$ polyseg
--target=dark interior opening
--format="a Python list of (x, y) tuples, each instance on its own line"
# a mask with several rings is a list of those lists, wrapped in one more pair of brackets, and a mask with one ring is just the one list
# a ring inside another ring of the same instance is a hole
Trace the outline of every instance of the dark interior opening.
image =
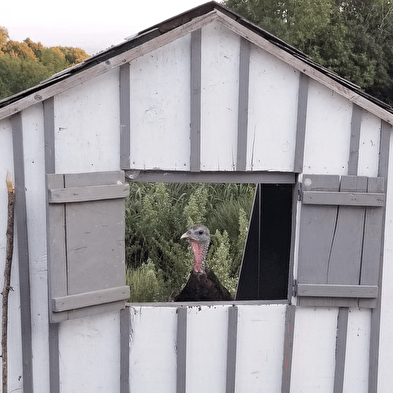
[(256, 191), (247, 239), (240, 272), (236, 296), (236, 300), (279, 300), (288, 298), (288, 284), (291, 241), (292, 215), (292, 203), (293, 185), (279, 184), (258, 184)]

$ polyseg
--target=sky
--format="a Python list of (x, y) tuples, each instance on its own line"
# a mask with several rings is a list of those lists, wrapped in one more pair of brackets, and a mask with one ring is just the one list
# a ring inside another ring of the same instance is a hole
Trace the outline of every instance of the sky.
[(102, 2), (90, 0), (67, 0), (63, 1), (45, 0), (3, 0), (0, 9), (0, 25), (8, 30), (10, 40), (22, 42), (26, 37), (35, 42), (41, 42), (45, 47), (58, 46), (78, 47), (85, 50), (90, 56), (113, 45), (121, 43), (124, 39), (133, 35), (138, 32), (208, 1), (209, 0), (111, 0)]

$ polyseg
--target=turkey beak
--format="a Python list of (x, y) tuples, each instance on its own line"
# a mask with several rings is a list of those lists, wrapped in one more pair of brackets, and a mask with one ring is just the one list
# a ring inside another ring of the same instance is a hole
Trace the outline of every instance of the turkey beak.
[(186, 238), (190, 238), (190, 231), (188, 231), (182, 235), (181, 238), (181, 239)]

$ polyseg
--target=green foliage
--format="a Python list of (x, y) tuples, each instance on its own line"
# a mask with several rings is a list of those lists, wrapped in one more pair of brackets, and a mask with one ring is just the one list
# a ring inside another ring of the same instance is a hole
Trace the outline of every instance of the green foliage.
[(0, 100), (36, 85), (53, 74), (58, 72), (87, 58), (88, 56), (83, 50), (78, 48), (60, 47), (45, 48), (40, 42), (34, 43), (31, 39), (27, 38), (22, 42), (10, 40), (8, 32), (6, 28), (0, 26)]
[(17, 92), (33, 86), (49, 76), (48, 70), (40, 63), (36, 62), (29, 58), (24, 59), (17, 57), (11, 57), (8, 53), (0, 57), (0, 99), (16, 93)]
[(130, 183), (130, 195), (126, 203), (126, 246), (127, 282), (131, 287), (131, 301), (168, 301), (178, 293), (188, 278), (193, 259), (192, 252), (187, 242), (179, 238), (191, 224), (202, 223), (208, 226), (212, 234), (208, 265), (230, 291), (234, 294), (246, 233), (246, 229), (254, 192), (254, 185), (227, 184), (175, 184), (153, 183)]
[(236, 291), (237, 281), (237, 275), (231, 274), (231, 268), (230, 241), (228, 233), (225, 229), (222, 235), (219, 230), (216, 230), (215, 235), (213, 239), (213, 247), (210, 249), (213, 250), (209, 259), (209, 268), (214, 271), (214, 272), (220, 281), (228, 290), (233, 297)]
[(348, 1), (334, 0), (227, 0), (223, 2), (226, 6), (302, 51), (321, 64), (347, 79), (359, 85), (367, 92), (393, 105), (393, 70), (390, 66), (393, 62), (393, 3), (389, 0), (370, 0), (366, 1), (352, 0)]
[(127, 282), (131, 290), (131, 295), (129, 299), (130, 302), (154, 302), (160, 300), (161, 296), (160, 290), (164, 287), (162, 280), (161, 274), (157, 271), (155, 265), (149, 258), (146, 263), (144, 263), (136, 269), (128, 269), (126, 277)]

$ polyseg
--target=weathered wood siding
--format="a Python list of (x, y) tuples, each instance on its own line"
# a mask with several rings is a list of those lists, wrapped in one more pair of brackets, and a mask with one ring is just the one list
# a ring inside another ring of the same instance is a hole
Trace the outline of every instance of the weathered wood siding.
[(114, 70), (55, 96), (54, 105), (55, 164), (56, 173), (73, 173), (118, 170), (120, 157), (120, 136), (119, 131), (120, 127), (119, 94), (119, 69)]
[[(249, 41), (237, 34), (245, 29), (210, 17), (208, 25), (199, 20), (197, 26), (160, 39), (163, 45), (147, 44), (110, 62), (99, 65), (99, 69), (81, 79), (82, 83), (62, 81), (64, 89), (46, 97), (47, 101), (28, 106), (17, 115), (22, 127), (15, 130), (15, 117), (0, 120), (0, 272), (4, 267), (7, 194), (5, 180), (7, 171), (23, 180), (20, 189), (25, 199), (25, 215), (20, 222), (28, 235), (20, 240), (16, 237), (10, 298), (9, 361), (9, 391), (64, 393), (96, 391), (118, 392), (129, 384), (131, 391), (174, 392), (181, 385), (188, 391), (220, 392), (229, 384), (236, 392), (283, 391), (312, 393), (319, 392), (370, 392), (369, 376), (376, 371), (370, 351), (379, 359), (378, 392), (387, 392), (392, 386), (393, 340), (392, 326), (393, 228), (392, 194), (393, 154), (390, 154), (381, 307), (381, 328), (379, 333), (378, 309), (330, 307), (292, 307), (294, 324), (286, 322), (287, 304), (237, 304), (236, 340), (231, 342), (231, 357), (228, 364), (228, 305), (186, 307), (186, 341), (181, 347), (185, 371), (180, 379), (177, 348), (178, 330), (176, 306), (131, 305), (126, 314), (113, 311), (54, 324), (49, 324), (48, 305), (46, 223), (46, 173), (76, 173), (117, 171), (121, 169), (206, 172), (257, 171), (294, 173), (324, 175), (381, 177), (381, 124), (380, 118), (350, 101), (347, 89), (342, 94), (325, 80), (323, 84), (313, 79), (308, 64), (302, 71), (298, 60), (291, 62), (269, 42), (264, 48), (257, 46), (258, 39), (250, 31)], [(296, 280), (299, 264), (299, 224), (295, 222), (293, 274)], [(30, 295), (21, 299), (21, 276)], [(23, 139), (16, 156), (13, 152), (15, 138)], [(28, 270), (20, 272), (18, 261), (28, 261)], [(228, 381), (227, 368), (235, 367), (235, 377)], [(296, 206), (298, 219), (303, 206), (300, 200)], [(27, 325), (32, 336), (22, 334)], [(127, 139), (122, 132), (128, 129)], [(294, 344), (291, 356), (287, 353)]]

